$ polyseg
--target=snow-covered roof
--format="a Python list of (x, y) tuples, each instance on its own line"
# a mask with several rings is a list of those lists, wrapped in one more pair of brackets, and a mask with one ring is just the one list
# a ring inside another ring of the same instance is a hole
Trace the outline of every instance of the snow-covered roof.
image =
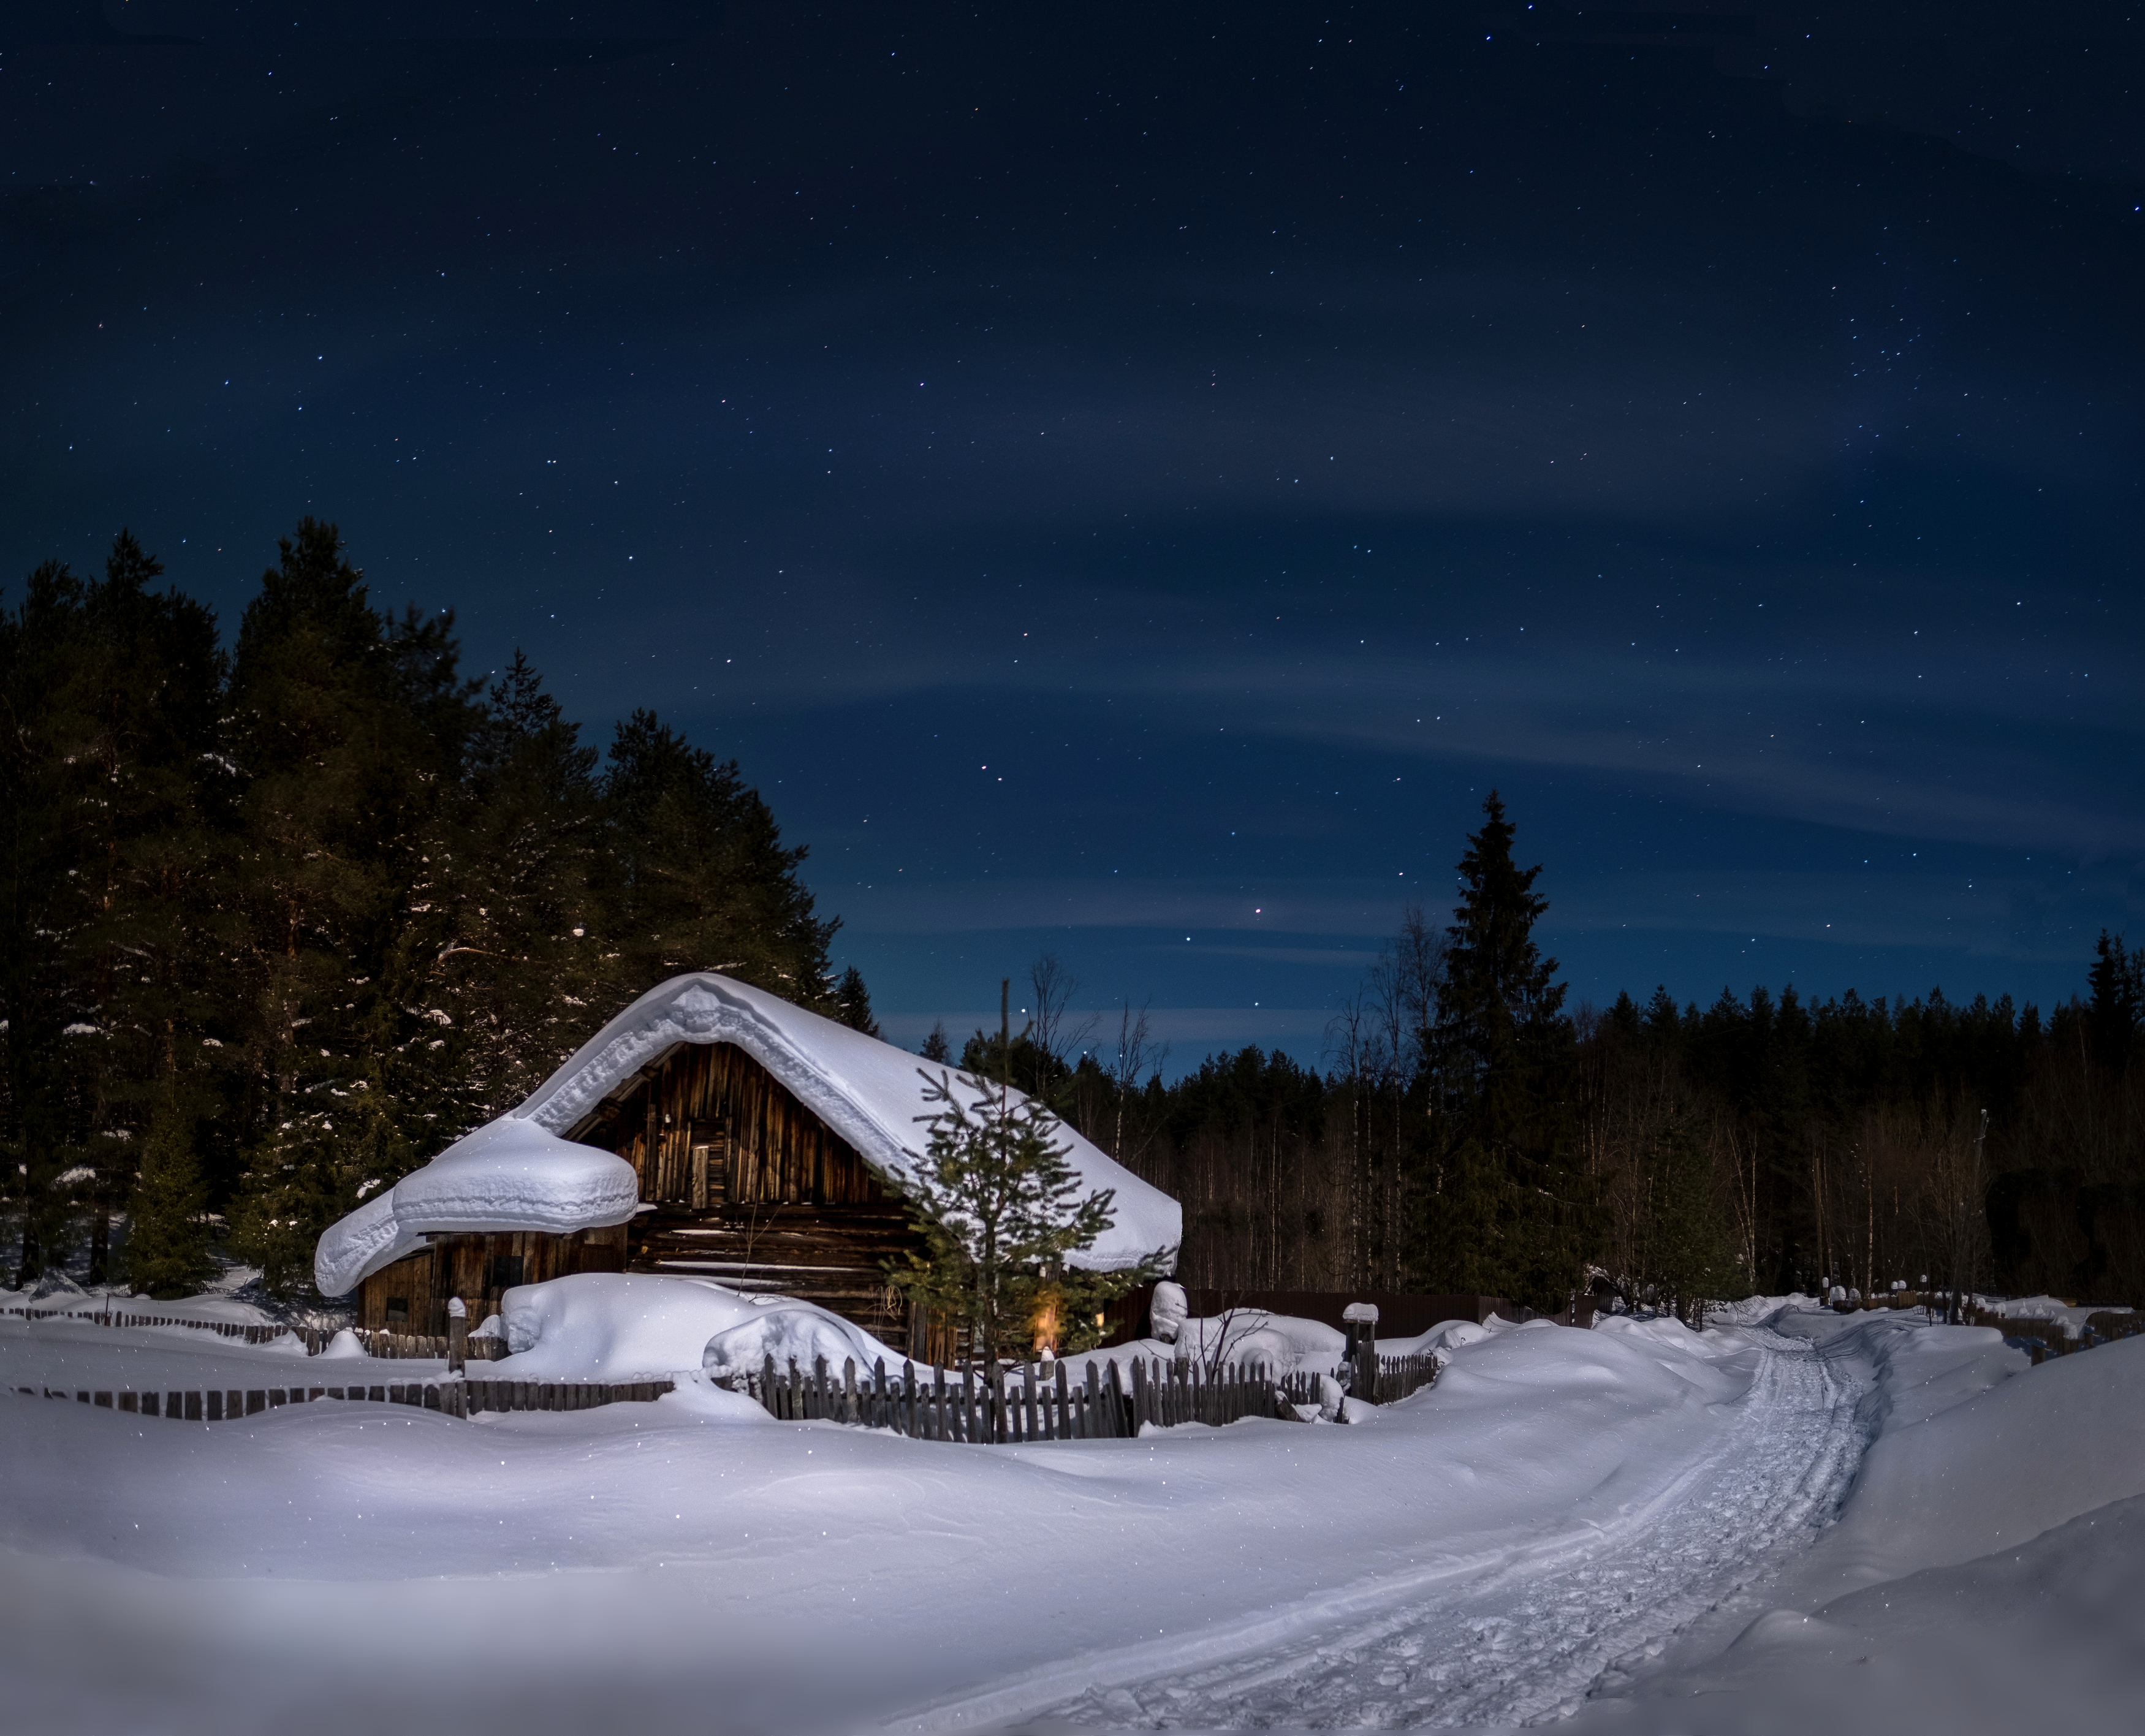
[[(879, 1172), (897, 1186), (908, 1175), (924, 1141), (924, 1076), (916, 1055), (719, 974), (699, 972), (675, 977), (649, 991), (615, 1017), (515, 1110), (469, 1135), (396, 1186), (329, 1228), (316, 1249), (316, 1282), (324, 1295), (340, 1295), (419, 1244), (426, 1232), (535, 1230), (559, 1233), (625, 1222), (639, 1204), (635, 1174), (623, 1159), (564, 1138), (620, 1085), (679, 1043), (732, 1042), (749, 1054)], [(1159, 1251), (1172, 1261), (1182, 1233), (1178, 1202), (1125, 1170), (1076, 1132), (1061, 1124), (1060, 1137), (1086, 1188), (1114, 1191), (1114, 1223), (1094, 1245), (1070, 1259), (1089, 1271), (1122, 1270)]]
[(346, 1295), (366, 1276), (421, 1246), (427, 1233), (535, 1231), (558, 1234), (624, 1223), (639, 1206), (638, 1178), (630, 1164), (607, 1152), (562, 1139), (515, 1112), (473, 1131), (426, 1164), (329, 1227), (316, 1247), (315, 1281), (324, 1296)]

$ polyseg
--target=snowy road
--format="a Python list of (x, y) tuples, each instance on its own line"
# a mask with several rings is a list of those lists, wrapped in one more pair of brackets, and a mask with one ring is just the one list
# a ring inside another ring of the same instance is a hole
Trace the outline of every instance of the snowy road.
[[(1590, 1525), (1378, 1612), (1356, 1604), (1339, 1624), (1306, 1610), (1306, 1631), (1200, 1669), (1109, 1683), (1107, 1660), (1098, 1660), (1098, 1684), (1053, 1712), (1063, 1722), (1110, 1728), (1439, 1725), (1535, 1723), (1569, 1714), (1597, 1684), (1658, 1654), (1677, 1631), (1797, 1554), (1840, 1502), (1864, 1445), (1855, 1412), (1866, 1381), (1850, 1364), (1829, 1362), (1806, 1342), (1746, 1328), (1758, 1364), (1731, 1424), (1669, 1487), (1607, 1524)], [(1268, 1636), (1276, 1626), (1276, 1611), (1258, 1624)]]
[[(467, 1732), (539, 1736), (590, 1728), (628, 1679), (647, 1736), (704, 1729), (711, 1673), (736, 1730), (978, 1730), (1033, 1723), (1115, 1728), (1505, 1724), (1552, 1719), (1637, 1667), (1726, 1599), (1743, 1609), (1832, 1515), (1860, 1457), (1876, 1364), (1829, 1345), (1830, 1314), (1816, 1324), (1689, 1332), (1670, 1322), (1613, 1321), (1585, 1333), (1535, 1322), (1461, 1345), (1436, 1386), (1346, 1429), (1255, 1421), (1116, 1440), (961, 1449), (825, 1424), (775, 1424), (752, 1404), (688, 1381), (659, 1404), (474, 1421), (366, 1403), (290, 1407), (232, 1425), (174, 1427), (77, 1404), (0, 1398), (0, 1678), (73, 1729), (165, 1729), (136, 1704), (198, 1706), (204, 1736), (281, 1730), (301, 1704), (313, 1729), (367, 1732), (414, 1699)], [(0, 1385), (192, 1376), (199, 1336), (0, 1321)], [(216, 1341), (234, 1373), (291, 1367), (291, 1357)], [(135, 1679), (105, 1672), (112, 1647), (144, 1661)]]

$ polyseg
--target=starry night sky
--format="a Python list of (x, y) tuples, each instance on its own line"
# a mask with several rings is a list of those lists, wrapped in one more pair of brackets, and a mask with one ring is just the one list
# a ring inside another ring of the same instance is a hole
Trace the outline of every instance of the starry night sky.
[(525, 649), (593, 739), (642, 704), (741, 765), (769, 798), (895, 1039), (994, 1015), (997, 979), (1055, 948), (1097, 1007), (1152, 996), (1175, 1070), (1214, 1047), (1257, 1040), (1315, 1060), (1326, 1021), (1412, 898), (1441, 913), (1484, 793), (1505, 793), (1575, 1001), (1795, 982), (1804, 992), (2072, 994), (2101, 927), (2145, 930), (2140, 366), (2145, 357), (2145, 8), (2109, 6), (1578, 7), (831, 8), (584, 0), (355, 5), (10, 1), (0, 22), (0, 598), (47, 555), (91, 567), (127, 524), (233, 628), (278, 535), (308, 511), (338, 521), (381, 601), (455, 608), (473, 670)]

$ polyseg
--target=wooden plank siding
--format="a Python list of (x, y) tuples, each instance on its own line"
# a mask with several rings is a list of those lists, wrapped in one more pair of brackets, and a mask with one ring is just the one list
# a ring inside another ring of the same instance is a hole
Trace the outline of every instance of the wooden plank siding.
[(620, 1087), (566, 1137), (615, 1152), (631, 1162), (640, 1178), (643, 1201), (703, 1211), (729, 1205), (888, 1206), (895, 1199), (858, 1154), (744, 1051), (732, 1044), (679, 1044)]
[(705, 1277), (743, 1291), (797, 1296), (832, 1309), (884, 1340), (924, 1351), (933, 1338), (928, 1321), (910, 1321), (904, 1301), (885, 1281), (884, 1264), (921, 1244), (898, 1198), (858, 1152), (739, 1047), (678, 1044), (612, 1092), (599, 1109), (569, 1131), (568, 1137), (615, 1151), (635, 1166), (646, 1206), (631, 1226), (629, 1270)]
[(368, 1276), (360, 1286), (356, 1324), (362, 1328), (436, 1336), (446, 1332), (446, 1302), (457, 1295), (465, 1300), (473, 1327), (499, 1310), (504, 1291), (520, 1284), (540, 1282), (579, 1271), (623, 1271), (627, 1260), (627, 1228), (620, 1226), (560, 1236), (535, 1232), (441, 1235), (429, 1237), (429, 1245)]

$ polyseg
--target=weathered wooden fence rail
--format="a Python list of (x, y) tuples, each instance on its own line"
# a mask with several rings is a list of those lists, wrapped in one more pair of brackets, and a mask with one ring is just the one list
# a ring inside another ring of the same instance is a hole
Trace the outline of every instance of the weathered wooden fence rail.
[(214, 1422), (239, 1420), (288, 1405), (330, 1400), (407, 1405), (462, 1418), (484, 1412), (585, 1410), (619, 1402), (649, 1402), (674, 1389), (669, 1380), (626, 1383), (561, 1383), (445, 1380), (366, 1385), (142, 1391), (127, 1390), (104, 1390), (16, 1386), (16, 1395), (67, 1400), (122, 1413), (187, 1421)]
[[(1150, 1423), (1163, 1427), (1195, 1421), (1217, 1426), (1253, 1416), (1298, 1420), (1296, 1406), (1322, 1404), (1322, 1383), (1316, 1375), (1293, 1374), (1276, 1380), (1261, 1364), (1227, 1364), (1212, 1368), (1187, 1360), (1088, 1360), (1075, 1369), (1072, 1358), (996, 1370), (984, 1379), (971, 1366), (953, 1379), (943, 1369), (918, 1371), (911, 1361), (891, 1375), (882, 1360), (864, 1376), (849, 1358), (838, 1375), (822, 1356), (806, 1371), (793, 1359), (784, 1370), (769, 1356), (760, 1370), (734, 1384), (782, 1420), (826, 1420), (894, 1430), (918, 1440), (993, 1444), (1130, 1437)], [(1436, 1357), (1380, 1358), (1375, 1402), (1393, 1402), (1435, 1381)]]
[(251, 1344), (267, 1343), (291, 1329), (277, 1325), (197, 1320), (113, 1311), (87, 1313), (68, 1310), (13, 1306), (4, 1311), (7, 1315), (32, 1320), (61, 1319), (108, 1327), (178, 1326), (212, 1331), (221, 1336)]
[(1362, 1395), (1376, 1404), (1394, 1403), (1436, 1382), (1439, 1365), (1436, 1355), (1427, 1354), (1401, 1357), (1379, 1356), (1371, 1393)]
[(863, 1426), (888, 1428), (919, 1440), (977, 1442), (1121, 1438), (1137, 1431), (1116, 1365), (1105, 1375), (1094, 1362), (1087, 1363), (1083, 1378), (1070, 1377), (1063, 1360), (1046, 1377), (1043, 1364), (1031, 1365), (1032, 1378), (1008, 1380), (1003, 1367), (986, 1380), (972, 1366), (954, 1382), (940, 1369), (919, 1376), (913, 1362), (904, 1362), (899, 1376), (889, 1376), (883, 1359), (862, 1379), (852, 1358), (836, 1376), (822, 1356), (805, 1372), (792, 1360), (786, 1372), (778, 1370), (770, 1355), (759, 1374), (744, 1376), (741, 1388), (776, 1417), (789, 1420), (823, 1420)]
[[(206, 1331), (253, 1346), (271, 1343), (288, 1333), (297, 1336), (311, 1356), (322, 1354), (342, 1329), (199, 1320), (117, 1311), (85, 1311), (12, 1306), (4, 1311), (7, 1315), (32, 1320), (58, 1319), (112, 1328), (180, 1327)], [(449, 1354), (449, 1341), (445, 1336), (400, 1334), (384, 1329), (351, 1328), (368, 1355), (377, 1360), (418, 1359), (445, 1360)], [(465, 1340), (467, 1360), (499, 1360), (510, 1354), (504, 1337), (471, 1335)]]
[[(443, 1335), (397, 1334), (386, 1329), (351, 1328), (369, 1356), (381, 1360), (417, 1358), (444, 1360), (449, 1355), (449, 1338)], [(465, 1341), (465, 1358), (471, 1361), (502, 1360), (509, 1353), (506, 1340), (498, 1336), (481, 1336), (472, 1334)], [(319, 1354), (336, 1335), (334, 1331), (306, 1327), (298, 1331), (307, 1344), (309, 1354)]]

